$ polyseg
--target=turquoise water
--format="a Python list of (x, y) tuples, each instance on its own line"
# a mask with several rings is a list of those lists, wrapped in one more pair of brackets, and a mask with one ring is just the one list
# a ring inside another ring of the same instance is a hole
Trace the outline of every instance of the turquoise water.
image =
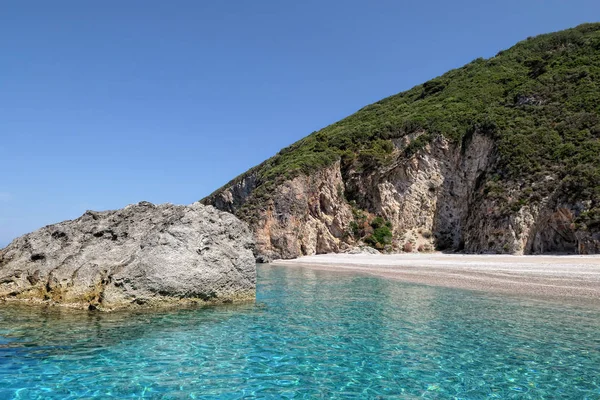
[(294, 398), (431, 398), (600, 399), (600, 310), (479, 294), (466, 291), (411, 285), (377, 278), (307, 270), (263, 266), (259, 268), (258, 303), (250, 305), (153, 313), (127, 313), (103, 314), (17, 306), (0, 307), (0, 399), (151, 398), (181, 399)]

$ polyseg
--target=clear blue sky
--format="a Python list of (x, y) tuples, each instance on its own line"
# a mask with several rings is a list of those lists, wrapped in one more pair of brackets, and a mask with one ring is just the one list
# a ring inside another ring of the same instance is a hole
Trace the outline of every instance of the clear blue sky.
[(340, 119), (370, 103), (413, 86), (479, 57), (489, 57), (527, 37), (600, 20), (600, 1), (567, 0), (439, 1), (158, 1), (49, 1), (5, 0), (0, 7), (0, 248), (17, 236), (47, 224), (77, 217), (87, 209), (113, 209), (142, 200), (187, 204), (196, 201), (244, 171), (302, 137)]

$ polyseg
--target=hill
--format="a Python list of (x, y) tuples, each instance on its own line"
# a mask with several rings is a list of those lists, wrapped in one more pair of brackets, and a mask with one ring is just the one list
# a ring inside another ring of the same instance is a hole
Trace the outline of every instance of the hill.
[(489, 59), (479, 59), (418, 86), (365, 107), (354, 114), (300, 140), (232, 181), (201, 201), (234, 213), (250, 224), (256, 236), (259, 254), (269, 257), (291, 258), (301, 255), (343, 250), (356, 244), (364, 243), (383, 251), (427, 251), (432, 249), (503, 253), (600, 253), (600, 24), (595, 23), (527, 39)]

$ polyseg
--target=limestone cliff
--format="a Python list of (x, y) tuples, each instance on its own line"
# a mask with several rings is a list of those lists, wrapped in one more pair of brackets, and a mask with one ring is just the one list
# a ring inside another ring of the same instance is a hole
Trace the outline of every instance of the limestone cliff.
[[(395, 160), (384, 168), (367, 171), (347, 170), (343, 175), (339, 161), (310, 175), (301, 175), (278, 185), (252, 225), (259, 255), (269, 258), (293, 258), (298, 256), (343, 251), (356, 244), (359, 239), (352, 236), (349, 225), (356, 220), (352, 207), (365, 210), (367, 215), (383, 217), (393, 225), (393, 239), (389, 251), (403, 251), (409, 242), (413, 251), (425, 251), (435, 249), (483, 253), (537, 254), (550, 252), (591, 254), (600, 252), (600, 231), (578, 230), (574, 218), (586, 209), (586, 205), (561, 200), (556, 177), (550, 176), (532, 187), (548, 193), (535, 204), (511, 208), (517, 201), (521, 189), (516, 188), (499, 198), (490, 193), (485, 183), (488, 176), (493, 172), (497, 156), (493, 141), (486, 135), (477, 132), (464, 148), (440, 137), (410, 157), (404, 157), (400, 149), (395, 149)], [(211, 196), (203, 201), (234, 212), (238, 211), (245, 200), (238, 197), (238, 204), (233, 201), (234, 195), (242, 186), (251, 193), (244, 181)], [(400, 148), (405, 147), (409, 142), (399, 143)]]
[(587, 24), (573, 29), (528, 39), (488, 60), (478, 59), (467, 65), (409, 90), (366, 107), (349, 117), (310, 135), (229, 183), (201, 201), (234, 213), (250, 224), (256, 239), (258, 256), (264, 258), (291, 258), (307, 254), (345, 251), (355, 245), (366, 243), (382, 251), (429, 251), (434, 249), (483, 253), (600, 253), (600, 59), (600, 24)]

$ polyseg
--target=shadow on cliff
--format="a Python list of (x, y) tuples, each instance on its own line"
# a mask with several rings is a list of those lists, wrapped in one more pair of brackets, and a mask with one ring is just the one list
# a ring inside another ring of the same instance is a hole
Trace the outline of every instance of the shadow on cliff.
[(578, 254), (578, 241), (576, 235), (573, 213), (567, 208), (556, 208), (554, 212), (550, 211), (543, 212), (534, 224), (525, 246), (525, 254), (553, 254), (557, 255)]

